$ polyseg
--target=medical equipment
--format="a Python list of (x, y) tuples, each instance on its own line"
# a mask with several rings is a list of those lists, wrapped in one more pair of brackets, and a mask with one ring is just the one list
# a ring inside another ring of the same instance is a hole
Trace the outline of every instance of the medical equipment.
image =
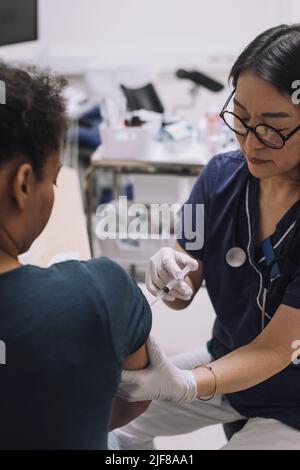
[(117, 129), (121, 129), (124, 127), (126, 111), (126, 100), (121, 96), (114, 98), (109, 98), (107, 97), (102, 99), (100, 103), (101, 115), (105, 124), (107, 128)]
[(246, 255), (245, 251), (241, 248), (237, 246), (235, 246), (229, 250), (228, 251), (226, 255), (226, 261), (229, 266), (234, 268), (238, 268), (243, 266), (245, 264), (246, 260)]
[(139, 127), (110, 127), (103, 123), (101, 123), (99, 128), (104, 154), (106, 159), (125, 160), (142, 160), (148, 157), (152, 148), (153, 141), (152, 136), (152, 129), (147, 127), (147, 125)]
[(154, 86), (152, 83), (149, 83), (139, 88), (130, 88), (121, 83), (120, 87), (126, 98), (127, 102), (127, 107), (128, 111), (145, 110), (151, 111), (156, 113), (163, 114), (165, 110), (163, 104), (162, 104)]
[(186, 266), (182, 271), (182, 279), (176, 280), (178, 279), (173, 279), (164, 287), (160, 293), (151, 303), (151, 307), (153, 307), (164, 295), (169, 293), (171, 289), (172, 289), (186, 277), (189, 273), (191, 271), (190, 266)]
[(192, 87), (189, 91), (190, 98), (190, 102), (176, 105), (173, 109), (172, 113), (176, 115), (179, 111), (192, 109), (197, 105), (197, 100), (201, 87), (215, 93), (222, 91), (224, 88), (223, 84), (200, 72), (196, 70), (189, 71), (184, 69), (180, 69), (175, 72), (175, 76), (179, 79), (184, 80), (188, 80), (192, 82)]
[(277, 267), (279, 262), (280, 263), (289, 261), (290, 263), (295, 264), (295, 262), (290, 257), (290, 253), (297, 234), (299, 234), (300, 224), (300, 213), (299, 213), (293, 225), (291, 226), (289, 236), (286, 243), (282, 248), (280, 253), (276, 256), (273, 252), (273, 258), (267, 265), (265, 273), (263, 277), (262, 286), (263, 286), (262, 309), (262, 331), (264, 327), (264, 322), (266, 314), (266, 307), (267, 295), (270, 289), (271, 283), (276, 279), (283, 276), (280, 272), (278, 268), (276, 273), (272, 276), (272, 272), (275, 266)]
[[(238, 268), (242, 267), (245, 263), (247, 258), (246, 251), (242, 248), (238, 246), (237, 241), (237, 232), (238, 226), (237, 222), (239, 214), (242, 197), (244, 191), (242, 190), (240, 195), (237, 197), (234, 209), (233, 222), (234, 227), (233, 228), (232, 247), (227, 251), (226, 256), (226, 261), (228, 265), (233, 268)], [(249, 178), (249, 174), (247, 174), (246, 180), (242, 187), (242, 188), (246, 187), (244, 185), (248, 184)]]
[(202, 73), (197, 70), (189, 71), (182, 69), (180, 69), (176, 71), (176, 77), (180, 79), (189, 80), (197, 87), (203, 87), (211, 91), (216, 93), (221, 91), (224, 89), (224, 85), (221, 83)]
[[(286, 232), (286, 236), (289, 235), (286, 244), (281, 249), (280, 253), (276, 255), (273, 251), (272, 245), (265, 245), (269, 251), (269, 257), (266, 256), (266, 271), (262, 277), (261, 288), (258, 297), (259, 298), (262, 290), (262, 303), (261, 308), (262, 318), (261, 325), (263, 331), (265, 324), (265, 316), (269, 317), (266, 312), (267, 295), (269, 291), (271, 283), (276, 279), (283, 276), (280, 272), (278, 265), (280, 263), (288, 261), (293, 262), (290, 257), (291, 249), (296, 237), (300, 230), (300, 212), (295, 221), (291, 226), (288, 232)], [(233, 268), (239, 268), (243, 266), (247, 259), (246, 251), (237, 244), (237, 223), (241, 200), (240, 195), (237, 199), (234, 211), (234, 215), (233, 222), (235, 225), (233, 233), (233, 239), (232, 248), (229, 249), (226, 254), (226, 261), (229, 266)], [(248, 175), (246, 182), (249, 189), (249, 177)], [(247, 190), (246, 201), (247, 205), (248, 192)], [(247, 214), (248, 222), (249, 224), (249, 214)], [(249, 243), (250, 241), (251, 234), (249, 234)], [(251, 260), (248, 261), (252, 264)]]

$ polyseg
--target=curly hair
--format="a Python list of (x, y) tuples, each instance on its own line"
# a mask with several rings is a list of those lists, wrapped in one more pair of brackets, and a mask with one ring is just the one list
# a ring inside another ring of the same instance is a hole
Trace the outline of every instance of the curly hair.
[(48, 70), (41, 70), (36, 67), (17, 68), (0, 62), (0, 79), (5, 89), (5, 103), (0, 105), (0, 166), (10, 160), (21, 157), (25, 158), (31, 163), (37, 178), (42, 179), (44, 165), (47, 159), (52, 153), (60, 150), (67, 127), (67, 121), (65, 103), (62, 92), (67, 83), (66, 79), (60, 76), (56, 76)]

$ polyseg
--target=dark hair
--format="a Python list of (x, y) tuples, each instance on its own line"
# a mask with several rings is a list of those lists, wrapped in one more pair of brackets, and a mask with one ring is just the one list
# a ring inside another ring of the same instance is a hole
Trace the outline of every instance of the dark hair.
[(261, 34), (248, 45), (237, 59), (231, 70), (229, 79), (231, 79), (234, 87), (236, 88), (239, 76), (243, 72), (250, 71), (254, 72), (257, 76), (270, 82), (276, 88), (280, 91), (292, 95), (295, 90), (292, 89), (292, 83), (296, 80), (300, 79), (300, 24), (287, 25), (283, 24), (269, 29)]
[(48, 70), (44, 71), (40, 70), (36, 67), (24, 68), (20, 69), (0, 62), (0, 80), (4, 83), (5, 95), (5, 103), (0, 105), (0, 165), (14, 158), (25, 157), (31, 163), (37, 177), (42, 179), (43, 168), (48, 157), (54, 152), (59, 151), (67, 128), (67, 121), (64, 100), (61, 93), (67, 82), (63, 77), (53, 75)]
[[(241, 73), (249, 71), (253, 72), (259, 77), (271, 83), (278, 91), (291, 96), (295, 91), (292, 86), (293, 82), (300, 79), (300, 23), (296, 24), (288, 25), (283, 24), (279, 26), (269, 29), (261, 34), (250, 43), (239, 56), (232, 68), (230, 73), (229, 80), (231, 80), (235, 89)], [(300, 178), (289, 177), (296, 186), (300, 186)], [(300, 165), (298, 167), (300, 173)]]

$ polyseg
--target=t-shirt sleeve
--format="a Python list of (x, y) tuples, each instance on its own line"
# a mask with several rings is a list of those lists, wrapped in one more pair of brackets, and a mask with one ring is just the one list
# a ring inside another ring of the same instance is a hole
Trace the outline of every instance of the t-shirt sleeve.
[(298, 266), (298, 267), (290, 282), (285, 291), (284, 296), (282, 302), (282, 304), (295, 308), (300, 309), (300, 266)]
[(181, 209), (180, 222), (177, 228), (177, 241), (182, 248), (193, 257), (202, 261), (204, 260), (205, 245), (205, 241), (207, 230), (207, 225), (210, 201), (215, 186), (217, 170), (216, 157), (214, 157), (204, 168), (201, 172), (196, 181), (189, 198)]
[(102, 318), (105, 315), (107, 329), (111, 339), (113, 348), (118, 361), (121, 365), (125, 358), (137, 351), (146, 341), (150, 333), (152, 322), (152, 316), (151, 309), (145, 297), (136, 282), (116, 263), (104, 257), (100, 257), (86, 262), (85, 265), (92, 277), (93, 283), (96, 288), (95, 292), (98, 311)]

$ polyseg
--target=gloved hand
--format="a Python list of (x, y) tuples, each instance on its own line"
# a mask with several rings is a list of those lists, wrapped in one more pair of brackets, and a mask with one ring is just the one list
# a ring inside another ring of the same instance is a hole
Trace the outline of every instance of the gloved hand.
[(123, 370), (121, 382), (117, 394), (121, 398), (126, 401), (133, 402), (153, 400), (161, 400), (173, 402), (178, 404), (191, 402), (197, 398), (197, 385), (195, 377), (192, 371), (182, 370), (178, 368), (165, 356), (158, 343), (153, 338), (149, 338), (146, 344), (150, 362), (149, 366), (146, 369), (134, 371)]
[(196, 271), (198, 268), (198, 262), (189, 256), (182, 252), (179, 252), (171, 248), (166, 247), (162, 249), (150, 258), (146, 274), (146, 284), (148, 291), (156, 297), (166, 285), (173, 279), (181, 280), (169, 293), (164, 295), (164, 299), (168, 301), (174, 301), (176, 298), (184, 300), (190, 300), (193, 294), (191, 287), (183, 280), (181, 272), (186, 266), (190, 267), (191, 271)]

